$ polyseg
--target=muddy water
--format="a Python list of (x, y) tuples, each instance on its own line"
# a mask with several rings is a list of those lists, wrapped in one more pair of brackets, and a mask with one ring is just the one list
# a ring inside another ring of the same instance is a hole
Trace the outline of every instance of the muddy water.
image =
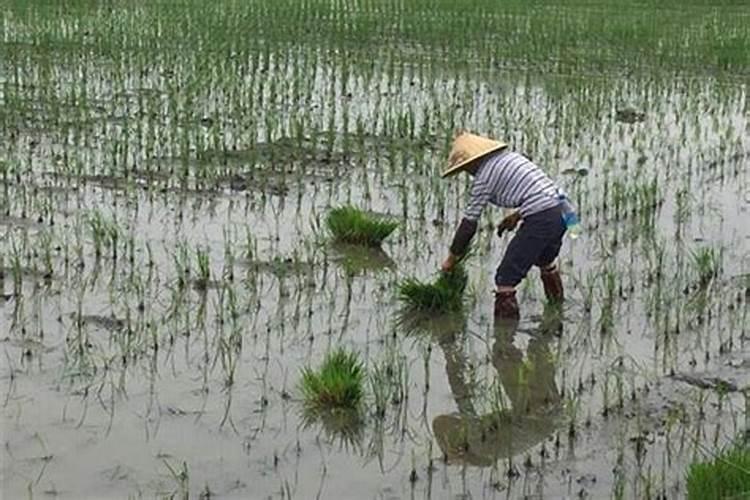
[[(22, 85), (2, 79), (3, 102), (46, 113), (4, 114), (1, 158), (9, 173), (2, 177), (0, 331), (3, 349), (2, 480), (4, 497), (92, 498), (183, 494), (241, 498), (432, 498), (605, 497), (682, 496), (684, 467), (697, 455), (724, 443), (745, 428), (745, 402), (739, 390), (723, 394), (688, 382), (721, 379), (740, 389), (747, 385), (750, 203), (747, 167), (750, 139), (745, 87), (735, 83), (674, 81), (579, 82), (588, 92), (558, 95), (555, 77), (520, 84), (501, 74), (498, 85), (464, 77), (436, 79), (378, 77), (381, 92), (368, 92), (373, 76), (352, 76), (350, 99), (339, 86), (342, 69), (322, 63), (305, 89), (309, 106), (295, 115), (292, 93), (271, 97), (267, 86), (237, 99), (237, 82), (232, 77), (196, 102), (113, 98), (105, 75), (86, 84), (90, 100), (60, 122), (62, 103), (44, 101), (31, 89), (51, 84), (33, 73)], [(535, 272), (520, 289), (523, 319), (516, 327), (497, 330), (491, 318), (491, 276), (507, 241), (494, 238), (491, 224), (502, 214), (489, 210), (477, 241), (465, 314), (407, 331), (399, 325), (396, 285), (403, 277), (434, 275), (467, 194), (465, 180), (438, 181), (452, 116), (458, 126), (503, 135), (549, 170), (580, 205), (585, 229), (580, 239), (567, 241), (561, 258), (568, 298), (560, 319), (549, 318)], [(342, 439), (320, 422), (305, 422), (297, 388), (300, 368), (318, 363), (328, 349), (339, 344), (360, 352), (369, 369), (391, 367), (386, 415), (375, 415), (372, 395), (354, 438)], [(329, 243), (321, 222), (328, 207), (349, 202), (396, 217), (403, 224), (376, 255), (353, 259)], [(706, 246), (721, 254), (718, 274), (703, 289), (693, 254)], [(95, 217), (116, 227), (116, 259), (111, 238), (96, 257)], [(137, 96), (142, 85), (169, 92), (164, 80), (132, 77), (119, 84)], [(623, 102), (645, 114), (633, 123), (617, 121)], [(247, 106), (262, 114), (255, 127), (242, 127), (238, 117)], [(80, 91), (75, 77), (61, 70), (57, 91)], [(198, 276), (197, 251), (210, 257), (208, 282)], [(286, 68), (269, 63), (267, 82), (290, 78)], [(302, 140), (292, 134), (295, 117), (315, 129)], [(393, 129), (402, 110), (419, 133)], [(283, 128), (264, 121), (278, 111)], [(218, 133), (233, 153), (219, 153)], [(563, 173), (584, 168), (586, 176)]]

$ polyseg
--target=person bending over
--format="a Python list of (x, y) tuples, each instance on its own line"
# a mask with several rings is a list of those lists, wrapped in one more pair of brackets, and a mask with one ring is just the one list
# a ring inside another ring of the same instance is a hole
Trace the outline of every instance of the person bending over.
[(446, 178), (464, 171), (474, 177), (469, 202), (451, 243), (448, 256), (441, 265), (442, 271), (449, 272), (466, 252), (477, 228), (478, 220), (488, 203), (501, 207), (514, 209), (498, 226), (499, 237), (506, 231), (513, 231), (521, 223), (520, 228), (512, 238), (496, 271), (494, 314), (496, 318), (516, 319), (520, 316), (515, 288), (525, 277), (532, 266), (539, 267), (546, 297), (551, 302), (561, 302), (564, 296), (562, 281), (556, 262), (566, 230), (564, 214), (573, 212), (573, 208), (564, 192), (535, 164), (522, 154), (509, 150), (507, 144), (466, 132), (460, 132), (454, 139), (446, 170), (441, 175)]

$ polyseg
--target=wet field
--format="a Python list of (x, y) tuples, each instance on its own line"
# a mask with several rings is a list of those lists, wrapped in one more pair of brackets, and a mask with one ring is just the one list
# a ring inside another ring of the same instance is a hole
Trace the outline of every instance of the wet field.
[[(3, 443), (1, 473), (3, 498), (543, 498), (682, 498), (686, 466), (717, 449), (747, 429), (745, 391), (750, 379), (748, 313), (750, 298), (750, 118), (748, 98), (750, 9), (734, 1), (717, 8), (702, 5), (606, 8), (580, 4), (560, 8), (511, 2), (502, 12), (489, 1), (461, 11), (459, 2), (309, 2), (146, 3), (127, 6), (75, 1), (66, 7), (45, 3), (4, 2), (0, 56), (0, 328)], [(396, 292), (402, 279), (436, 277), (467, 196), (467, 178), (440, 179), (453, 133), (460, 127), (504, 140), (542, 166), (570, 195), (581, 211), (583, 233), (565, 242), (560, 260), (567, 298), (562, 312), (548, 310), (536, 270), (518, 289), (523, 320), (514, 328), (493, 324), (492, 276), (509, 238), (493, 234), (502, 211), (490, 209), (484, 214), (468, 266), (470, 277), (463, 312), (435, 318), (404, 317)], [(299, 388), (300, 371), (340, 345), (360, 354), (368, 372), (365, 410), (354, 426), (304, 415)], [(331, 208), (347, 204), (389, 215), (401, 224), (379, 252), (332, 244), (323, 220)]]

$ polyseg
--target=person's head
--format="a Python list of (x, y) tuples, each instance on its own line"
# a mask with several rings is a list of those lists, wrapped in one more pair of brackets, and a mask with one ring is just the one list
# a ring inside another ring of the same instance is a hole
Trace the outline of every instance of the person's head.
[(466, 171), (471, 175), (475, 175), (481, 165), (481, 160), (489, 154), (507, 147), (506, 143), (486, 138), (464, 131), (459, 131), (454, 138), (452, 148), (448, 160), (448, 167), (442, 174), (443, 179), (462, 171)]
[(472, 176), (472, 177), (476, 176), (480, 166), (482, 163), (481, 158), (470, 163), (464, 168), (465, 172)]

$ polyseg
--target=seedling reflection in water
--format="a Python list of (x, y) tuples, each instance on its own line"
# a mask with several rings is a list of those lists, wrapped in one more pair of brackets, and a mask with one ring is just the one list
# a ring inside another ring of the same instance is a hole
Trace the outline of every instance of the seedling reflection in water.
[(350, 449), (357, 450), (361, 449), (364, 427), (361, 412), (357, 409), (346, 409), (342, 408), (332, 409), (323, 409), (307, 406), (302, 415), (303, 426), (307, 429), (319, 423), (325, 437), (330, 441), (338, 441), (340, 445), (343, 449)]

